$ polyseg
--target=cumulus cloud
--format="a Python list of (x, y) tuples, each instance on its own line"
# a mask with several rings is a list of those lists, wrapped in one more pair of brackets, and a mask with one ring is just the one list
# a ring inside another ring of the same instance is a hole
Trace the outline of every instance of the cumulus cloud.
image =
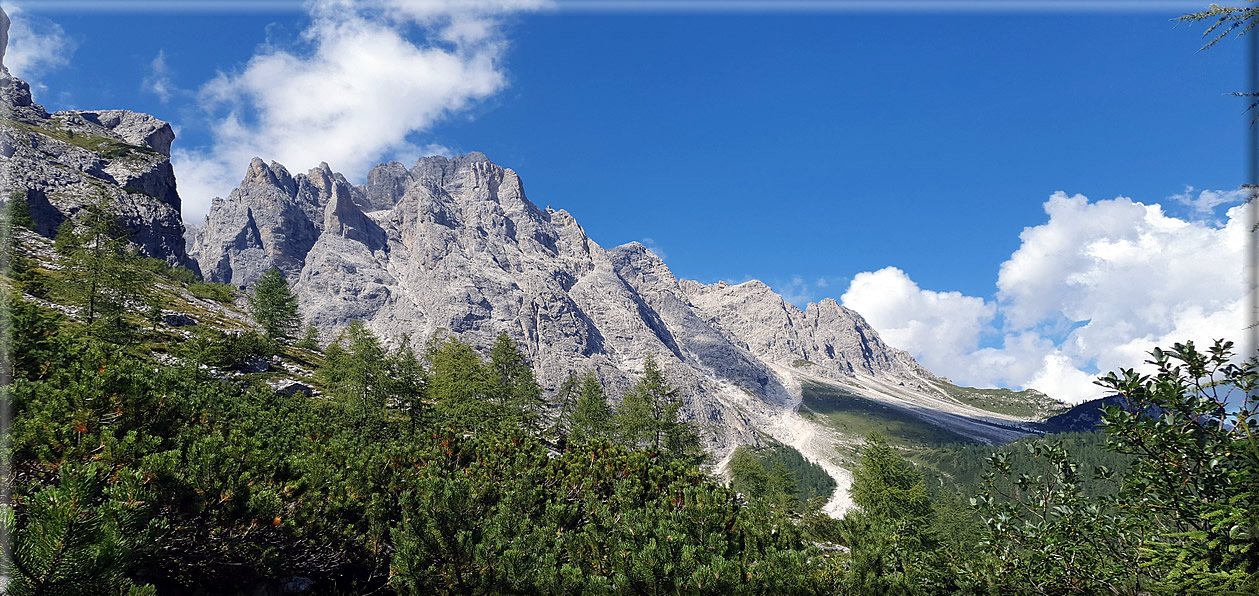
[(955, 356), (977, 350), (981, 333), (995, 316), (995, 307), (980, 298), (965, 296), (958, 292), (936, 292), (919, 288), (904, 271), (894, 267), (887, 267), (875, 272), (864, 272), (855, 276), (841, 299), (843, 304), (861, 313), (879, 332), (881, 337), (890, 344), (922, 356), (920, 362), (931, 370), (944, 370)]
[[(999, 269), (996, 296), (991, 300), (921, 289), (895, 267), (857, 275), (842, 298), (845, 304), (862, 313), (890, 344), (910, 351), (932, 370), (968, 385), (1033, 387), (1065, 401), (1077, 402), (1101, 396), (1101, 389), (1091, 383), (1099, 373), (1123, 367), (1139, 367), (1153, 347), (1188, 340), (1204, 345), (1217, 338), (1241, 338), (1251, 265), (1245, 257), (1251, 205), (1238, 205), (1228, 209), (1225, 222), (1190, 221), (1168, 216), (1159, 204), (1146, 205), (1124, 197), (1093, 202), (1080, 195), (1070, 196), (1059, 192), (1044, 203), (1049, 222), (1023, 230), (1020, 246)], [(985, 333), (1000, 336), (997, 347), (976, 348)], [(1208, 203), (1230, 193), (1204, 190)]]
[[(499, 62), (507, 46), (501, 35), (501, 18), (508, 13), (538, 7), (539, 0), (412, 1), (408, 0), (317, 0), (310, 5), (312, 23), (302, 34), (302, 48), (262, 47), (239, 72), (223, 72), (200, 88), (198, 96), (212, 123), (212, 146), (175, 152), (173, 159), (187, 218), (194, 220), (205, 214), (212, 197), (224, 195), (239, 182), (252, 156), (278, 161), (295, 171), (303, 171), (325, 161), (352, 179), (360, 179), (384, 157), (422, 155), (424, 147), (409, 140), (443, 118), (459, 112), (503, 89), (508, 82)], [(411, 39), (418, 27), (423, 39)]]
[(4, 64), (12, 74), (26, 81), (39, 91), (47, 89), (38, 80), (42, 75), (68, 64), (76, 48), (74, 40), (67, 35), (61, 26), (49, 20), (28, 14), (19, 7), (10, 7), (5, 9), (11, 19), (11, 24), (7, 49), (4, 55)]

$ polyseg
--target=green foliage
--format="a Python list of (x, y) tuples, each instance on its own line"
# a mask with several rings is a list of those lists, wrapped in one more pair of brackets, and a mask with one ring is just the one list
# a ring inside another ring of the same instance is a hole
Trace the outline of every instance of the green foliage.
[(298, 312), (298, 302), (296, 297), (291, 291), (284, 275), (278, 268), (272, 268), (262, 275), (255, 285), (249, 299), (250, 312), (255, 321), (263, 328), (268, 338), (278, 342), (286, 342), (294, 337), (301, 322), (301, 318)]
[(819, 589), (799, 532), (789, 521), (768, 511), (743, 509), (729, 491), (677, 460), (666, 466), (652, 463), (645, 453), (625, 450), (597, 440), (552, 459), (533, 440), (521, 438), (505, 442), (443, 440), (448, 456), (437, 461), (449, 471), (422, 481), (402, 498), (405, 522), (393, 535), (397, 548), (392, 569), (395, 587), (402, 593), (741, 593), (801, 593)]
[(649, 354), (644, 364), (644, 371), (640, 381), (629, 390), (623, 398), (618, 413), (617, 422), (618, 432), (627, 444), (643, 446), (667, 458), (694, 458), (700, 456), (698, 432), (693, 426), (678, 419), (682, 403), (679, 392), (668, 385), (653, 356)]
[(163, 260), (149, 257), (145, 257), (141, 259), (141, 265), (152, 273), (158, 275), (175, 282), (186, 285), (196, 283), (198, 280), (197, 275), (191, 270), (181, 266), (173, 266)]
[(188, 285), (189, 292), (195, 297), (208, 300), (214, 300), (219, 302), (230, 303), (234, 300), (233, 294), (234, 289), (231, 285), (209, 282), (195, 282)]
[(570, 441), (576, 443), (583, 443), (595, 440), (612, 438), (614, 429), (614, 413), (609, 405), (602, 386), (593, 371), (588, 371), (580, 377), (579, 392), (572, 417)]
[(133, 474), (127, 474), (107, 484), (108, 471), (103, 465), (93, 464), (63, 466), (57, 485), (42, 489), (27, 498), (24, 509), (25, 522), (19, 528), (12, 508), (0, 509), (0, 523), (13, 538), (15, 546), (10, 560), (0, 560), (0, 572), (10, 580), (5, 593), (15, 596), (47, 594), (82, 595), (86, 596), (109, 593), (133, 595), (156, 594), (152, 587), (138, 587), (124, 574), (148, 531), (141, 506), (126, 497), (141, 481)]
[[(1150, 352), (1156, 375), (1142, 375), (1129, 368), (1107, 374), (1098, 382), (1124, 399), (1125, 407), (1107, 406), (1104, 421), (1106, 448), (1132, 458), (1118, 491), (1090, 499), (1081, 488), (1079, 466), (1059, 442), (1027, 443), (1027, 455), (1049, 462), (1047, 473), (1016, 475), (1008, 455), (993, 454), (987, 489), (975, 498), (989, 529), (988, 577), (993, 587), (1050, 592), (1136, 592), (1154, 590), (1181, 593), (1253, 593), (1259, 586), (1259, 498), (1259, 452), (1253, 435), (1254, 419), (1251, 401), (1259, 374), (1254, 358), (1242, 364), (1232, 363), (1232, 343), (1220, 340), (1204, 353), (1189, 342)], [(1091, 473), (1098, 478), (1116, 478), (1114, 471), (1099, 465)]]
[(931, 508), (922, 473), (906, 460), (879, 435), (875, 434), (868, 437), (860, 452), (861, 458), (860, 465), (853, 473), (851, 492), (853, 501), (862, 511), (875, 518), (891, 520), (923, 520), (930, 516)]
[[(853, 394), (836, 385), (818, 382), (807, 381), (802, 383), (802, 415), (834, 429), (847, 436), (867, 437), (875, 433), (881, 434), (886, 440), (900, 447), (929, 447), (961, 443), (974, 443), (972, 439), (934, 424), (929, 423), (909, 414), (904, 410)], [(852, 456), (855, 465), (855, 454), (844, 448), (841, 452), (846, 456)]]
[(424, 356), (429, 365), (429, 397), (433, 400), (435, 412), (457, 428), (472, 430), (493, 428), (496, 424), (494, 407), (489, 398), (495, 388), (489, 374), (475, 350), (469, 345), (451, 337), (436, 336), (430, 341)]
[(1018, 391), (1002, 388), (982, 388), (962, 387), (942, 381), (931, 382), (932, 387), (940, 389), (954, 399), (962, 403), (992, 412), (1025, 418), (1043, 419), (1068, 410), (1069, 406), (1033, 389)]
[(488, 398), (497, 406), (500, 419), (513, 422), (536, 434), (541, 432), (541, 413), (545, 403), (542, 398), (542, 393), (534, 378), (532, 369), (515, 344), (506, 333), (501, 333), (496, 339), (490, 353), (490, 359), (486, 366), (486, 371), (491, 388)]
[(77, 146), (99, 154), (106, 159), (117, 159), (135, 156), (154, 156), (159, 155), (156, 151), (146, 146), (134, 145), (108, 138), (78, 133), (69, 130), (50, 127), (43, 127), (21, 122), (5, 119), (2, 123)]
[(547, 430), (546, 435), (549, 439), (561, 444), (566, 443), (572, 430), (572, 420), (579, 394), (580, 383), (575, 372), (570, 370), (565, 380), (555, 391), (553, 402), (554, 408), (558, 411), (551, 425)]
[(1142, 547), (1152, 569), (1160, 570), (1160, 587), (1177, 591), (1251, 591), (1259, 588), (1259, 446), (1254, 435), (1256, 392), (1259, 387), (1259, 356), (1234, 364), (1232, 342), (1217, 340), (1207, 351), (1199, 351), (1192, 342), (1178, 343), (1168, 350), (1154, 349), (1148, 362), (1158, 369), (1154, 376), (1140, 375), (1130, 368), (1104, 375), (1098, 383), (1124, 397), (1128, 407), (1108, 406), (1104, 420), (1108, 449), (1135, 456), (1131, 469), (1124, 477), (1120, 496), (1125, 509), (1148, 538)]
[(831, 496), (836, 487), (835, 481), (820, 466), (805, 459), (801, 453), (788, 445), (776, 444), (767, 448), (756, 449), (746, 446), (737, 447), (729, 464), (731, 488), (752, 498), (762, 499), (771, 505), (794, 511), (805, 511), (810, 500), (819, 499), (824, 502)]
[(18, 297), (16, 293), (5, 287), (0, 287), (0, 296), (8, 316), (0, 317), (0, 336), (10, 341), (0, 342), (0, 361), (9, 367), (7, 378), (12, 379), (22, 378), (37, 379), (47, 375), (56, 360), (61, 347), (54, 337), (65, 326), (65, 316), (55, 310), (43, 308)]
[(238, 332), (223, 332), (216, 329), (204, 329), (198, 331), (192, 338), (175, 347), (176, 354), (202, 364), (219, 369), (241, 371), (255, 361), (269, 359), (278, 353), (277, 346), (267, 338), (254, 331)]
[(5, 225), (25, 228), (31, 230), (35, 230), (35, 223), (29, 211), (26, 193), (22, 191), (13, 191), (10, 195), (4, 206), (3, 220)]
[(301, 340), (295, 344), (295, 347), (312, 351), (316, 351), (320, 350), (319, 337), (319, 332), (313, 323), (308, 323)]
[(1011, 454), (999, 451), (988, 459), (992, 471), (985, 476), (985, 486), (973, 500), (988, 526), (987, 546), (990, 550), (988, 578), (1003, 591), (1025, 590), (1037, 593), (1116, 593), (1140, 588), (1142, 580), (1139, 568), (1143, 561), (1139, 534), (1131, 533), (1130, 518), (1118, 510), (1112, 497), (1088, 498), (1083, 491), (1077, 464), (1059, 441), (1037, 441), (1023, 443), (1026, 457), (1045, 462), (1037, 474), (1015, 474)]
[[(1028, 457), (1027, 446), (1042, 439), (1031, 437), (998, 447), (969, 444), (954, 444), (908, 451), (908, 457), (920, 464), (927, 479), (926, 483), (933, 496), (948, 494), (963, 495), (968, 498), (976, 494), (986, 485), (984, 475), (992, 470), (988, 460), (995, 454), (1003, 454), (1011, 466), (1011, 475), (1016, 478), (1022, 475), (1035, 476), (1051, 473), (1053, 467), (1045, 457)], [(1116, 478), (1124, 476), (1131, 464), (1132, 456), (1105, 449), (1106, 434), (1100, 430), (1094, 432), (1054, 434), (1044, 437), (1060, 443), (1080, 469), (1089, 470), (1100, 467), (1111, 470)], [(1119, 489), (1118, 483), (1112, 480), (1095, 478), (1089, 473), (1078, 477), (1081, 492), (1090, 499), (1114, 495)]]
[(87, 206), (79, 223), (68, 219), (59, 228), (54, 245), (61, 258), (61, 270), (56, 283), (56, 296), (80, 308), (80, 315), (95, 336), (119, 339), (128, 326), (123, 317), (131, 308), (152, 300), (153, 275), (144, 266), (134, 247), (127, 244), (125, 232), (111, 203), (103, 197), (97, 203)]
[(1201, 49), (1205, 50), (1223, 39), (1230, 33), (1239, 29), (1239, 36), (1251, 31), (1259, 20), (1259, 7), (1222, 7), (1212, 3), (1206, 10), (1178, 17), (1176, 21), (1189, 23), (1205, 21), (1215, 21), (1204, 31), (1203, 36), (1210, 38)]
[[(118, 593), (146, 583), (161, 593), (187, 593), (208, 586), (225, 593), (280, 592), (283, 578), (309, 577), (313, 593), (556, 592), (815, 593), (823, 580), (797, 525), (777, 511), (742, 504), (730, 491), (684, 460), (662, 463), (648, 453), (595, 440), (557, 454), (521, 428), (471, 433), (458, 417), (400, 416), (427, 402), (420, 394), (426, 372), (408, 348), (386, 349), (358, 326), (333, 345), (344, 353), (319, 372), (334, 400), (287, 397), (211, 378), (196, 368), (163, 367), (97, 341), (53, 335), (43, 377), (25, 369), (1, 395), (13, 406), (14, 509), (3, 519), (17, 540), (23, 587), (45, 578), (65, 578), (83, 593)], [(484, 364), (467, 345), (448, 341), (433, 344), (431, 377), (442, 380), (438, 405), (489, 393)], [(361, 394), (383, 412), (364, 433)], [(391, 365), (363, 372), (368, 361)]]
[(853, 472), (853, 481), (850, 492), (857, 509), (848, 513), (838, 526), (839, 541), (851, 547), (847, 572), (839, 578), (842, 594), (864, 594), (954, 593), (968, 590), (965, 574), (957, 573), (952, 569), (956, 553), (939, 539), (938, 532), (941, 527), (935, 518), (937, 511), (925, 487), (924, 476), (893, 447), (876, 434), (867, 439), (860, 449), (860, 464)]
[(426, 407), (424, 400), (427, 389), (427, 376), (414, 352), (404, 340), (403, 347), (397, 350), (386, 350), (377, 337), (356, 320), (352, 322), (326, 350), (322, 365), (317, 372), (317, 376), (332, 395), (343, 402), (346, 410), (357, 412), (359, 423), (368, 431), (378, 430), (385, 420), (387, 408), (403, 408), (414, 424), (423, 419)]

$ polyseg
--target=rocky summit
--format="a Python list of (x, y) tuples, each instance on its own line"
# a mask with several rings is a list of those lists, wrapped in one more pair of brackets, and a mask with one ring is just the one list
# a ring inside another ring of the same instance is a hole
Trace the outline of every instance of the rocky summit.
[(676, 278), (662, 260), (638, 242), (606, 249), (588, 237), (576, 219), (564, 210), (541, 209), (527, 198), (520, 176), (477, 152), (451, 158), (425, 157), (409, 168), (395, 161), (372, 169), (364, 185), (353, 185), (325, 164), (295, 176), (282, 165), (254, 159), (237, 189), (215, 202), (194, 240), (193, 254), (208, 280), (247, 287), (270, 267), (278, 267), (292, 280), (304, 314), (329, 339), (351, 320), (359, 319), (384, 338), (419, 342), (443, 330), (483, 348), (505, 331), (526, 351), (544, 385), (557, 386), (570, 371), (592, 369), (616, 392), (627, 387), (649, 353), (655, 356), (688, 397), (688, 414), (709, 429), (710, 446), (719, 452), (737, 443), (757, 441), (757, 417), (794, 406), (799, 396), (785, 370), (800, 362), (811, 363), (810, 373), (833, 379), (880, 378), (899, 383), (936, 379), (906, 353), (887, 346), (859, 314), (828, 299), (801, 311), (760, 282), (706, 285)]
[[(39, 233), (51, 237), (66, 218), (74, 218), (86, 205), (104, 200), (115, 204), (130, 238), (144, 254), (178, 265), (196, 268), (185, 249), (179, 197), (169, 154), (175, 135), (170, 125), (152, 116), (124, 110), (72, 110), (49, 113), (32, 99), (29, 84), (14, 76), (0, 62), (0, 188), (4, 189), (3, 201), (19, 195), (25, 198)], [(0, 42), (7, 42), (8, 17), (0, 19)]]

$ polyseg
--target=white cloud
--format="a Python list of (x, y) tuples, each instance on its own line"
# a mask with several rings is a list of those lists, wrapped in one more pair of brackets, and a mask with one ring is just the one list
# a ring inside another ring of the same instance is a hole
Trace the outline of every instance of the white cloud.
[(1196, 189), (1192, 186), (1186, 186), (1185, 191), (1171, 196), (1172, 200), (1186, 205), (1192, 208), (1195, 215), (1201, 217), (1212, 216), (1218, 206), (1244, 203), (1250, 196), (1250, 190), (1242, 188), (1227, 191), (1201, 190), (1195, 198), (1194, 193)]
[[(1141, 367), (1150, 349), (1191, 339), (1202, 346), (1217, 338), (1242, 339), (1249, 270), (1245, 254), (1250, 204), (1229, 208), (1226, 222), (1187, 221), (1166, 215), (1158, 204), (1146, 205), (1124, 197), (1093, 202), (1082, 196), (1056, 193), (1044, 204), (1049, 222), (1023, 230), (1021, 245), (1000, 268), (994, 300), (921, 290), (902, 271), (892, 268), (857, 275), (843, 297), (844, 304), (862, 313), (890, 344), (910, 351), (930, 369), (967, 385), (1034, 387), (1062, 400), (1076, 402), (1100, 396), (1103, 389), (1092, 384), (1097, 374), (1123, 367)], [(975, 349), (984, 333), (1003, 335), (1000, 347)], [(992, 322), (1005, 321), (999, 330)]]
[(981, 333), (994, 317), (996, 309), (981, 298), (965, 296), (958, 292), (937, 292), (920, 289), (904, 271), (894, 267), (887, 267), (878, 271), (860, 273), (853, 278), (847, 291), (841, 297), (843, 304), (859, 312), (878, 330), (881, 337), (890, 344), (922, 356), (920, 362), (930, 370), (941, 370), (959, 355), (971, 353), (977, 349)]
[(157, 95), (161, 102), (166, 103), (175, 95), (184, 93), (173, 82), (171, 69), (166, 62), (164, 50), (160, 50), (158, 54), (150, 64), (150, 71), (141, 84), (143, 89)]
[(19, 7), (7, 7), (6, 11), (11, 19), (8, 45), (3, 60), (4, 64), (13, 75), (26, 81), (38, 90), (46, 89), (38, 80), (43, 74), (67, 65), (76, 48), (74, 40), (69, 37), (61, 26), (47, 19), (28, 14)]
[[(202, 87), (198, 96), (212, 118), (212, 147), (174, 152), (173, 159), (187, 218), (194, 221), (204, 215), (213, 197), (226, 195), (239, 181), (252, 156), (284, 163), (291, 171), (303, 171), (325, 161), (352, 179), (361, 179), (373, 165), (390, 156), (419, 156), (425, 147), (412, 142), (409, 137), (501, 90), (508, 83), (499, 63), (506, 46), (500, 35), (499, 17), (510, 12), (539, 6), (536, 1), (419, 2), (407, 0), (316, 0), (311, 6), (312, 23), (301, 35), (308, 46), (302, 50), (263, 46), (239, 72), (221, 73)], [(407, 36), (419, 24), (427, 38), (415, 42)]]
[(667, 252), (659, 245), (656, 242), (652, 237), (645, 237), (640, 240), (640, 243), (662, 260), (668, 260)]

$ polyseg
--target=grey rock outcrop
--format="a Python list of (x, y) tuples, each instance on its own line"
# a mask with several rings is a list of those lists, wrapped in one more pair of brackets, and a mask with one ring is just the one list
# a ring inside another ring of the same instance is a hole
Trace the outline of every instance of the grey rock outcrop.
[(75, 217), (85, 206), (105, 200), (117, 211), (132, 243), (148, 256), (195, 269), (196, 263), (188, 257), (183, 238), (184, 229), (180, 214), (181, 204), (168, 154), (174, 135), (170, 125), (149, 115), (120, 110), (94, 111), (64, 111), (51, 114), (32, 100), (29, 85), (0, 68), (0, 191), (0, 200), (7, 200), (17, 195), (25, 199), (39, 233), (51, 237), (65, 219)]
[(5, 67), (3, 61), (7, 50), (7, 46), (11, 21), (6, 12), (0, 6), (0, 69), (4, 69), (7, 73), (7, 67)]
[(225, 199), (216, 198), (192, 250), (207, 278), (236, 285), (250, 285), (269, 267), (280, 267), (293, 283), (305, 317), (328, 338), (356, 318), (388, 341), (422, 341), (443, 330), (484, 349), (506, 331), (529, 357), (543, 386), (557, 386), (570, 371), (593, 370), (617, 396), (635, 380), (648, 353), (655, 356), (673, 384), (689, 397), (684, 415), (706, 426), (710, 449), (718, 450), (758, 439), (748, 409), (780, 411), (792, 405), (794, 397), (775, 368), (805, 359), (832, 376), (931, 376), (904, 353), (889, 349), (857, 314), (829, 300), (801, 311), (762, 285), (708, 286), (678, 279), (657, 256), (637, 242), (606, 250), (592, 240), (568, 212), (540, 209), (527, 199), (519, 175), (476, 153), (451, 158), (425, 157), (409, 169), (394, 161), (374, 168), (363, 186), (353, 186), (325, 165), (293, 178), (280, 164), (252, 161), (241, 185)]
[(334, 191), (339, 188), (351, 196), (351, 202), (363, 192), (350, 185), (342, 175), (333, 173), (326, 163), (294, 177), (280, 164), (273, 162), (269, 165), (258, 157), (251, 162), (241, 183), (226, 199), (215, 198), (204, 223), (195, 233), (192, 252), (207, 280), (241, 286), (252, 284), (268, 269), (277, 267), (293, 280), (303, 271), (307, 256), (324, 228), (327, 218), (326, 209), (332, 202)]
[(858, 374), (935, 378), (932, 374), (916, 362), (909, 354), (886, 345), (861, 315), (829, 298), (810, 304), (803, 310), (785, 300), (763, 283), (755, 280), (736, 285), (720, 282), (709, 285), (687, 280), (680, 287), (701, 317), (724, 334), (731, 341), (766, 361), (808, 368), (810, 374), (838, 379)]

